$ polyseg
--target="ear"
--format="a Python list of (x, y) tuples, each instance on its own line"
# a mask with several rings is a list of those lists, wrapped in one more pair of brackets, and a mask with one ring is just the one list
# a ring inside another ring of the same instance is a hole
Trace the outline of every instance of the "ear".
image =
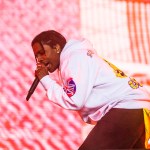
[(60, 53), (61, 52), (61, 48), (59, 44), (56, 44), (54, 47), (56, 53)]

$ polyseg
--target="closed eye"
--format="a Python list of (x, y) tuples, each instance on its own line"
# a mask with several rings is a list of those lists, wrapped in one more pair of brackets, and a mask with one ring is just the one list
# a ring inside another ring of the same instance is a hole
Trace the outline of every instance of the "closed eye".
[(45, 55), (45, 51), (43, 50), (41, 50), (39, 51), (35, 54), (36, 59), (39, 55)]

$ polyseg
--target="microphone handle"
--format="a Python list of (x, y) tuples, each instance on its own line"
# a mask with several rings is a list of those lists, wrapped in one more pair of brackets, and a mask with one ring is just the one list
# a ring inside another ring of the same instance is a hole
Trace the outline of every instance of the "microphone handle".
[(28, 92), (28, 94), (26, 98), (27, 102), (28, 101), (36, 88), (40, 80), (36, 77), (33, 82)]

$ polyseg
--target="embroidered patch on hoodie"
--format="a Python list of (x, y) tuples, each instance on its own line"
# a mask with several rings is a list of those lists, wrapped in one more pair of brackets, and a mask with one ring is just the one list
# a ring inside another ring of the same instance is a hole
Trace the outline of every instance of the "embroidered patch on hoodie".
[(73, 96), (75, 94), (76, 90), (76, 85), (72, 78), (69, 78), (66, 82), (64, 88), (64, 90), (69, 97)]
[(91, 57), (93, 56), (94, 52), (92, 50), (88, 50), (87, 55)]

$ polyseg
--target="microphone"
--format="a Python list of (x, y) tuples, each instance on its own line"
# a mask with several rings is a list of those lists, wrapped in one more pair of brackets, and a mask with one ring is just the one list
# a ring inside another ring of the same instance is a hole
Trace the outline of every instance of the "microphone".
[(28, 94), (26, 98), (27, 102), (28, 101), (36, 88), (40, 80), (39, 81), (38, 77), (35, 77), (35, 78), (28, 92)]

